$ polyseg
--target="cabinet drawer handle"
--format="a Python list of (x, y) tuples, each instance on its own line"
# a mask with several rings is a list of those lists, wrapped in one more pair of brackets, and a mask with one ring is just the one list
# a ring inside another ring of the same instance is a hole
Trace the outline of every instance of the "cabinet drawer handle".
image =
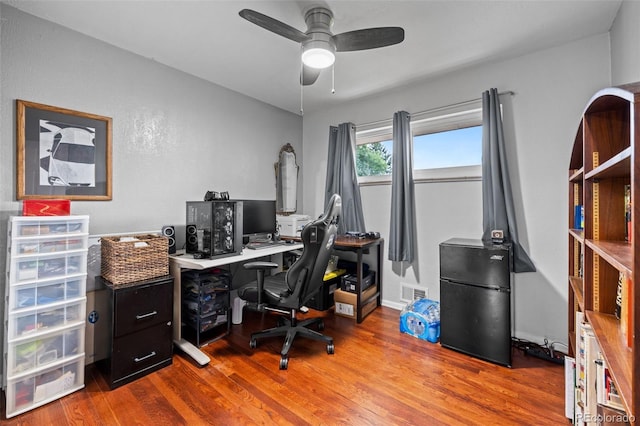
[(140, 358), (134, 358), (134, 361), (137, 363), (143, 361), (152, 357), (156, 355), (156, 353), (157, 352), (153, 351), (151, 353), (147, 355)]
[(140, 315), (136, 315), (136, 319), (138, 320), (150, 317), (156, 315), (157, 315), (158, 312), (156, 311), (154, 311), (149, 313)]

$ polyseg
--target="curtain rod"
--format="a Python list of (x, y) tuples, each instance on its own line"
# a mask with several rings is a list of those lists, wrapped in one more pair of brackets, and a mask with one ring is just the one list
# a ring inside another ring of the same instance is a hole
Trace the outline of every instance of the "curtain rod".
[[(477, 102), (483, 99), (481, 97), (477, 98), (452, 104), (445, 106), (437, 107), (415, 113), (411, 113), (411, 116), (418, 116), (424, 114), (441, 111), (447, 109)], [(386, 124), (393, 119), (391, 118), (382, 120), (356, 125), (356, 129), (359, 127), (371, 126), (381, 124)], [(512, 96), (515, 95), (515, 92), (511, 91), (498, 92), (498, 96), (508, 95)]]

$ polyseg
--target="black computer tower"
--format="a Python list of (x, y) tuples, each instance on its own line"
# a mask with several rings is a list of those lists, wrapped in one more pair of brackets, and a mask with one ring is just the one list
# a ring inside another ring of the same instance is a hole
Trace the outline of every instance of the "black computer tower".
[(213, 201), (186, 201), (186, 252), (190, 253), (199, 258), (213, 258), (237, 255), (242, 253), (243, 246), (242, 241), (243, 232), (242, 227), (242, 201), (215, 200)]

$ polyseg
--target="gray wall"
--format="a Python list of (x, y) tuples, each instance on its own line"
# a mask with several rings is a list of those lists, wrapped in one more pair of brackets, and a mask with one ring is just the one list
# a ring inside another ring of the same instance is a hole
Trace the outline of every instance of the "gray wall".
[[(536, 273), (515, 274), (515, 336), (536, 341), (544, 340), (567, 342), (567, 326), (567, 171), (571, 150), (580, 115), (586, 103), (594, 92), (610, 84), (609, 45), (608, 33), (496, 64), (479, 66), (352, 103), (333, 106), (322, 111), (304, 114), (304, 150), (306, 158), (326, 158), (329, 125), (350, 121), (359, 124), (391, 118), (395, 111), (402, 110), (417, 112), (479, 98), (484, 90), (495, 87), (500, 91), (514, 91), (516, 95), (503, 97), (505, 134), (508, 142), (508, 158), (521, 240), (537, 267)], [(480, 182), (416, 183), (416, 203), (418, 223), (418, 262), (407, 270), (386, 260), (383, 270), (383, 301), (387, 306), (401, 307), (400, 290), (402, 283), (415, 284), (427, 289), (429, 297), (439, 300), (439, 273), (438, 244), (451, 237), (479, 238), (482, 234), (482, 202)], [(362, 187), (362, 194), (367, 230), (378, 231), (386, 238), (389, 232), (390, 189), (389, 185)], [(312, 211), (321, 207), (326, 161), (315, 164), (305, 164), (303, 172), (307, 190), (304, 195), (304, 206)]]
[[(291, 143), (298, 154), (298, 163), (302, 162), (302, 119), (296, 115), (186, 74), (1, 4), (0, 63), (0, 111), (0, 235), (6, 235), (6, 217), (20, 212), (21, 205), (15, 198), (15, 99), (21, 99), (106, 116), (113, 118), (113, 201), (72, 201), (71, 214), (88, 214), (90, 218), (90, 233), (95, 234), (159, 230), (162, 225), (172, 224), (181, 226), (184, 233), (186, 200), (201, 200), (206, 190), (229, 191), (234, 198), (275, 198), (275, 180), (273, 164), (283, 143)], [(5, 272), (6, 238), (0, 238), (0, 269)], [(0, 318), (4, 318), (4, 303), (0, 307)], [(0, 288), (4, 289), (5, 279), (0, 278)], [(183, 233), (177, 233), (184, 243)]]
[(640, 2), (627, 0), (622, 3), (611, 31), (611, 53), (612, 85), (618, 85), (633, 82), (640, 81), (640, 50), (638, 47), (640, 44), (640, 27), (637, 22), (640, 16)]

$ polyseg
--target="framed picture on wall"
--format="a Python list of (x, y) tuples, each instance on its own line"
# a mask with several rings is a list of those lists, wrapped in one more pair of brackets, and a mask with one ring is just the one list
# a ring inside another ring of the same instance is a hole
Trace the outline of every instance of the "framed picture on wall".
[(25, 101), (17, 99), (17, 199), (112, 200), (111, 167), (112, 118)]

